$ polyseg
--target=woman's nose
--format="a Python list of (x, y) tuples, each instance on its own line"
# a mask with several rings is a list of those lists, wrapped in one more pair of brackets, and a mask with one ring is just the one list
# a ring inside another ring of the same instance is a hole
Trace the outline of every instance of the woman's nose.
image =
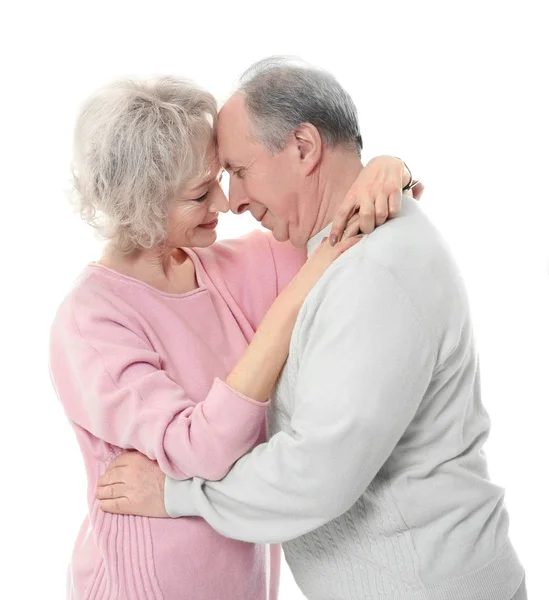
[(229, 210), (229, 203), (226, 197), (224, 192), (220, 186), (216, 186), (216, 188), (212, 194), (212, 200), (209, 207), (209, 211), (213, 213), (218, 212), (227, 213)]

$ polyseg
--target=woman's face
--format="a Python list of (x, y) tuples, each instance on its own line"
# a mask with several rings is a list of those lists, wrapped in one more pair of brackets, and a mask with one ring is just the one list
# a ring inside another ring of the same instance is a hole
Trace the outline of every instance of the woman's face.
[(177, 198), (173, 201), (168, 214), (168, 225), (167, 244), (171, 247), (207, 247), (215, 242), (218, 212), (226, 213), (229, 209), (228, 201), (220, 185), (221, 175), (222, 170), (213, 144), (209, 151), (210, 174), (206, 178), (191, 186), (184, 186)]

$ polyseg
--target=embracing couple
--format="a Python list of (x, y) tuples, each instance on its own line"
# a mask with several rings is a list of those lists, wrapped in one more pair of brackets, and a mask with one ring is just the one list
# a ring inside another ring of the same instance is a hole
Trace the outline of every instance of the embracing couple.
[[(466, 289), (446, 244), (415, 201), (423, 190), (400, 159), (378, 156), (363, 167), (357, 112), (352, 100), (333, 76), (321, 70), (274, 57), (253, 65), (218, 114), (213, 96), (186, 80), (119, 81), (96, 92), (83, 107), (77, 120), (74, 151), (75, 189), (82, 216), (106, 237), (102, 258), (87, 266), (58, 310), (52, 329), (50, 362), (54, 385), (77, 437), (87, 471), (89, 511), (76, 542), (69, 574), (69, 597), (81, 600), (275, 600), (278, 590), (280, 546), (302, 592), (309, 600), (525, 600), (524, 571), (510, 542), (503, 490), (489, 480), (483, 448), (490, 422), (481, 401), (478, 362)], [(256, 231), (237, 240), (215, 242), (218, 216), (230, 208), (236, 215), (248, 210), (270, 232)], [(231, 176), (228, 201), (219, 185), (223, 168)]]

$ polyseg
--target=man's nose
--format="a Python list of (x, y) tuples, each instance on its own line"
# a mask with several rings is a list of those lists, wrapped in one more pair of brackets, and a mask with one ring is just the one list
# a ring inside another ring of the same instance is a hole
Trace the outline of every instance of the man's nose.
[(235, 214), (241, 214), (249, 209), (249, 199), (246, 194), (241, 183), (237, 180), (235, 176), (231, 176), (229, 184), (229, 204), (231, 211)]

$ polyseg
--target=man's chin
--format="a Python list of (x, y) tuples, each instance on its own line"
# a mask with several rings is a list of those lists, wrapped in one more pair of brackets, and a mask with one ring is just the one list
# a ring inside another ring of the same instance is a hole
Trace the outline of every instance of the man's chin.
[(287, 232), (282, 232), (276, 229), (272, 229), (271, 231), (276, 241), (281, 242), (285, 242), (289, 240), (289, 236), (288, 236)]

